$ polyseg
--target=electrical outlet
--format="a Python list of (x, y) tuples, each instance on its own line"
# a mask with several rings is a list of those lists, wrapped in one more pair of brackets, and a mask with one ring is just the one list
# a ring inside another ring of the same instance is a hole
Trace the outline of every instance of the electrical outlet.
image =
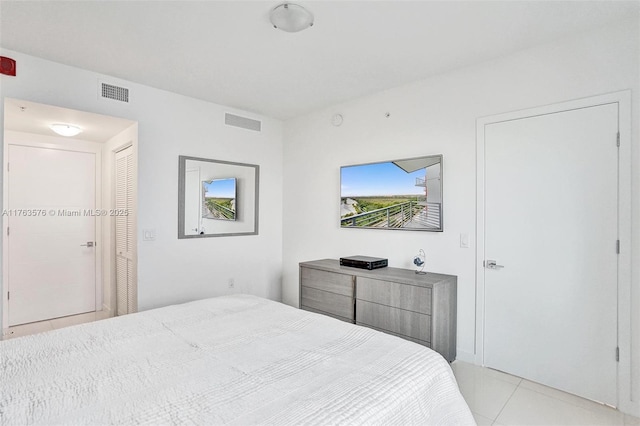
[(235, 282), (234, 278), (230, 278), (228, 281), (228, 287), (230, 288), (234, 288), (235, 286)]
[(156, 239), (156, 230), (154, 229), (144, 229), (143, 232), (143, 241), (155, 241)]

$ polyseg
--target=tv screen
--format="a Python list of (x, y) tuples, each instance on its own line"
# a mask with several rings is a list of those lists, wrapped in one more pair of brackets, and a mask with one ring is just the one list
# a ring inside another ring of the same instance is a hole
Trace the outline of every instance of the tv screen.
[(202, 182), (203, 188), (203, 213), (202, 217), (207, 219), (228, 220), (236, 220), (236, 178), (224, 178), (222, 179), (215, 179)]
[(345, 166), (341, 167), (340, 227), (347, 228), (385, 229), (431, 231), (443, 231), (442, 186), (442, 155), (428, 156), (374, 163)]

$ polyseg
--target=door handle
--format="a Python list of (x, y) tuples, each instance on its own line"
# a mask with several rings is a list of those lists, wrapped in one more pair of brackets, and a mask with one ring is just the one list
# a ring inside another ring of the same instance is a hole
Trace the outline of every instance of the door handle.
[(85, 244), (81, 244), (80, 246), (87, 247), (92, 247), (94, 246), (94, 242), (90, 241)]
[(500, 269), (505, 267), (502, 265), (498, 265), (496, 261), (494, 260), (487, 260), (483, 262), (485, 268), (486, 267), (488, 269), (493, 269), (495, 270)]

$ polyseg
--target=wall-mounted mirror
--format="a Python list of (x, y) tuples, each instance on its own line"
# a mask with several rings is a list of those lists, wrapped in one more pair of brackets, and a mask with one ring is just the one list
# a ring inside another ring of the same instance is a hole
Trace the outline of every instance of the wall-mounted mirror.
[(256, 165), (185, 156), (179, 156), (178, 238), (193, 238), (250, 235), (258, 234), (259, 165)]
[(340, 227), (347, 228), (392, 229), (401, 230), (443, 231), (442, 176), (442, 155), (428, 156), (366, 164), (361, 164), (341, 167)]

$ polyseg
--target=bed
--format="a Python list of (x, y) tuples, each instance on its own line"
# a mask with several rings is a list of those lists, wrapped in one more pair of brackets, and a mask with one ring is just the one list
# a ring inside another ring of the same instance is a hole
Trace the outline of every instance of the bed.
[(476, 424), (460, 393), (448, 363), (436, 352), (408, 341), (279, 303), (249, 295), (234, 295), (201, 300), (0, 342), (0, 425), (47, 424), (146, 424), (317, 425), (398, 424), (443, 425)]

